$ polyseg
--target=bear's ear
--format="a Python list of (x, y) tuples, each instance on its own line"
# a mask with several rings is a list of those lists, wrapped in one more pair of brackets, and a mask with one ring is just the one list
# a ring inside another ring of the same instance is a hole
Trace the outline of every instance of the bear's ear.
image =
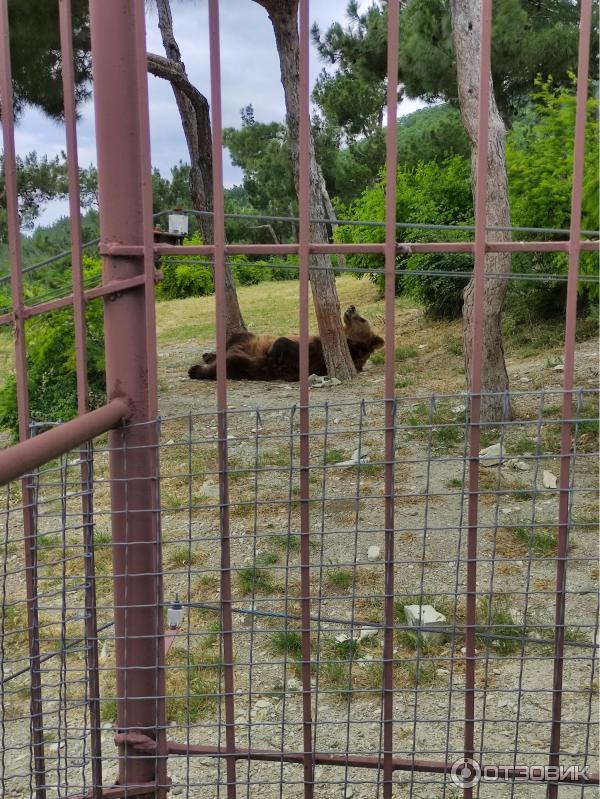
[(379, 336), (375, 335), (372, 340), (372, 344), (373, 350), (379, 349), (379, 348), (383, 347), (385, 343), (383, 338)]

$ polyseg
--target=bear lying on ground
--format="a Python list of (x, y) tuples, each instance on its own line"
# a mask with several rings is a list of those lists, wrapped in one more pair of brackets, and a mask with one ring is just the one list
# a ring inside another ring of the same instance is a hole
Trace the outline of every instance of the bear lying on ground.
[[(259, 336), (247, 332), (232, 335), (226, 344), (226, 374), (228, 379), (271, 381), (280, 380), (290, 382), (299, 380), (299, 340), (297, 336), (283, 337)], [(350, 306), (343, 315), (344, 329), (352, 359), (356, 368), (360, 372), (368, 359), (374, 351), (384, 345), (384, 340), (373, 332), (369, 322), (360, 315), (354, 306)], [(327, 375), (327, 371), (320, 338), (312, 335), (309, 340), (309, 373), (323, 376)], [(191, 367), (188, 372), (190, 378), (204, 380), (216, 380), (216, 353), (203, 353), (203, 363)]]

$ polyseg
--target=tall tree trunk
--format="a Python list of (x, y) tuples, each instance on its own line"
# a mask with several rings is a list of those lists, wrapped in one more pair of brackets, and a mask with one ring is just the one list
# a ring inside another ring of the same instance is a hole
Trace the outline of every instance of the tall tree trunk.
[[(481, 0), (451, 0), (452, 29), (457, 69), (458, 94), (462, 120), (472, 146), (472, 183), (475, 197), (478, 125), (479, 73), (481, 31)], [(502, 316), (511, 265), (511, 253), (489, 253), (485, 260), (485, 272), (506, 275), (506, 277), (486, 279), (483, 299), (482, 392), (506, 392), (509, 387), (502, 340)], [(511, 226), (505, 154), (505, 126), (497, 108), (490, 76), (490, 103), (489, 116), (487, 203), (486, 225), (491, 226)], [(474, 329), (474, 279), (471, 279), (464, 292), (463, 331), (466, 375), (468, 388), (471, 389), (471, 358)], [(504, 397), (498, 396), (482, 397), (482, 420), (487, 421), (501, 421), (506, 415)], [(510, 232), (493, 232), (492, 237), (498, 241), (511, 241)]]
[[(331, 376), (343, 380), (353, 377), (356, 372), (348, 347), (340, 317), (340, 306), (330, 257), (323, 255), (312, 255), (310, 265), (310, 280), (313, 300), (328, 373)], [(298, 167), (300, 103), (299, 92), (299, 38), (297, 22), (298, 0), (254, 0), (266, 10), (272, 23), (280, 62), (281, 79), (285, 95), (286, 115), (294, 164), (295, 186), (298, 191), (299, 176)], [(310, 152), (310, 209), (312, 218), (326, 218), (329, 214), (323, 200), (325, 188), (321, 172), (316, 162), (312, 135), (309, 142)], [(312, 224), (310, 233), (312, 242), (328, 242), (326, 224)]]
[[(169, 0), (156, 0), (159, 26), (167, 59), (148, 53), (148, 69), (153, 75), (170, 80), (179, 112), (190, 158), (190, 193), (194, 209), (200, 211), (212, 211), (212, 143), (209, 104), (205, 97), (190, 83), (173, 30), (173, 24)], [(241, 312), (230, 266), (225, 264), (225, 308), (227, 337), (235, 333), (245, 331), (246, 327)], [(199, 221), (204, 243), (212, 244), (214, 240), (212, 216), (200, 216)]]

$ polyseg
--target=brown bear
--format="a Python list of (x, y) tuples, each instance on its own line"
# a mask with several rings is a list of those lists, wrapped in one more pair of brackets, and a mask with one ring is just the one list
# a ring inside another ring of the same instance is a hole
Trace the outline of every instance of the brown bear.
[[(232, 335), (226, 344), (226, 373), (228, 379), (272, 381), (281, 380), (289, 382), (299, 380), (299, 340), (297, 336), (284, 337), (260, 336), (247, 332)], [(354, 305), (350, 306), (343, 315), (344, 329), (352, 359), (359, 373), (373, 352), (384, 345), (384, 340), (373, 332), (369, 322), (359, 314)], [(309, 340), (309, 373), (323, 376), (327, 375), (327, 371), (320, 338), (312, 335)], [(191, 379), (216, 380), (216, 353), (203, 353), (203, 363), (190, 367), (188, 374)]]

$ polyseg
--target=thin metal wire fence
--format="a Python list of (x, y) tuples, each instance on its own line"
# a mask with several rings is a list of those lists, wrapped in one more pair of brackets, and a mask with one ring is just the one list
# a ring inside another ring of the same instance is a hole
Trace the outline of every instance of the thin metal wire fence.
[[(233, 662), (226, 663), (223, 652), (218, 415), (212, 412), (160, 419), (152, 424), (160, 443), (160, 507), (162, 534), (163, 613), (178, 625), (169, 632), (165, 671), (169, 773), (179, 796), (226, 796), (226, 773), (211, 755), (224, 743), (226, 703), (234, 707), (238, 786), (248, 796), (299, 796), (303, 794), (302, 743), (299, 408), (282, 406), (228, 411), (229, 485)], [(321, 401), (311, 397), (310, 462), (310, 671), (315, 790), (324, 796), (380, 797), (382, 789), (379, 771), (343, 762), (346, 753), (373, 766), (380, 752), (385, 585), (383, 491), (385, 409), (383, 401)], [(394, 557), (393, 677), (395, 789), (399, 796), (453, 796), (457, 792), (449, 774), (417, 772), (423, 760), (440, 765), (461, 759), (465, 681), (466, 516), (469, 426), (463, 394), (395, 398), (394, 497), (398, 542)], [(511, 394), (512, 420), (482, 427), (482, 440), (495, 454), (482, 458), (476, 627), (476, 761), (511, 768), (546, 761), (551, 721), (558, 488), (547, 487), (559, 469), (560, 390)], [(48, 797), (82, 794), (90, 787), (93, 744), (100, 741), (104, 774), (117, 768), (115, 743), (117, 701), (110, 494), (109, 447), (101, 437), (85, 453), (94, 505), (93, 547), (87, 545), (82, 511), (81, 452), (70, 454), (27, 477), (35, 499), (34, 560), (37, 572), (38, 628), (46, 758), (45, 785)], [(562, 766), (592, 767), (597, 744), (597, 525), (598, 391), (579, 390), (575, 402), (571, 458), (569, 566), (566, 588)], [(19, 485), (2, 488), (2, 788), (6, 798), (33, 791), (29, 744), (27, 622)], [(88, 683), (90, 642), (86, 633), (86, 586), (92, 577), (96, 594), (100, 730), (90, 725)], [(481, 784), (479, 796), (543, 796), (546, 787), (509, 778), (501, 784)], [(228, 696), (224, 684), (226, 668), (232, 671), (234, 694)], [(419, 618), (418, 607), (428, 606), (431, 617)], [(144, 646), (163, 645), (158, 637)]]
[[(396, 169), (396, 83), (388, 80), (387, 183), (384, 242), (347, 246), (311, 241), (308, 1), (299, 3), (299, 232), (297, 244), (225, 244), (218, 0), (209, 0), (214, 243), (189, 247), (153, 246), (144, 4), (90, 1), (103, 266), (102, 285), (86, 289), (82, 271), (70, 3), (59, 2), (71, 212), (73, 296), (26, 305), (20, 247), (7, 0), (0, 0), (0, 78), (7, 213), (11, 258), (11, 312), (0, 319), (14, 326), (20, 445), (2, 454), (2, 560), (0, 772), (4, 796), (67, 797), (197, 796), (326, 797), (554, 797), (566, 790), (580, 796), (598, 790), (592, 755), (597, 749), (597, 526), (598, 392), (576, 386), (575, 339), (579, 253), (597, 250), (598, 242), (582, 241), (580, 225), (591, 2), (582, 1), (571, 222), (567, 241), (488, 241), (486, 205), (491, 3), (482, 2), (478, 142), (474, 241), (398, 244), (394, 184)], [(398, 256), (418, 252), (466, 252), (474, 256), (474, 329), (483, 329), (488, 252), (561, 252), (569, 257), (562, 389), (493, 395), (504, 416), (493, 424), (482, 421), (482, 336), (473, 336), (468, 394), (397, 396), (395, 356), (395, 282)], [(300, 377), (298, 401), (268, 408), (232, 408), (226, 384), (225, 314), (216, 314), (216, 399), (205, 383), (206, 413), (158, 417), (154, 289), (156, 256), (213, 259), (217, 308), (224, 308), (226, 258), (234, 254), (299, 256)], [(382, 397), (316, 402), (308, 381), (308, 291), (312, 255), (338, 252), (381, 255), (385, 264), (385, 360)], [(79, 418), (30, 439), (25, 319), (70, 304), (74, 307)], [(108, 405), (89, 413), (85, 355), (85, 302), (104, 296)], [(389, 3), (388, 75), (398, 75), (398, 3)], [(463, 767), (477, 760), (471, 785)]]

